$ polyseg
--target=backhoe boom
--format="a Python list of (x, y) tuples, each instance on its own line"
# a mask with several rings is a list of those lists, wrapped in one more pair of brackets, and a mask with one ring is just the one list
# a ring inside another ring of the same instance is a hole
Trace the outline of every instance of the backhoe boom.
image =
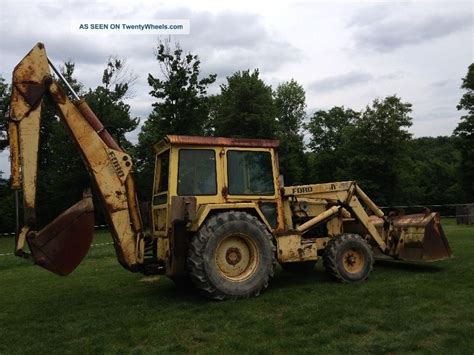
[[(62, 275), (70, 273), (80, 262), (87, 252), (92, 238), (84, 233), (93, 234), (93, 209), (91, 197), (86, 195), (83, 200), (64, 213), (49, 225), (40, 231), (35, 231), (36, 223), (36, 188), (38, 152), (42, 97), (47, 93), (51, 96), (57, 107), (59, 115), (80, 153), (100, 199), (113, 236), (116, 252), (120, 263), (129, 270), (138, 271), (143, 260), (143, 230), (132, 172), (132, 159), (128, 154), (124, 153), (83, 99), (71, 101), (59, 84), (51, 75), (47, 56), (43, 45), (39, 42), (16, 67), (13, 74), (13, 86), (9, 122), (9, 133), (11, 156), (12, 188), (23, 190), (24, 213), (24, 224), (17, 236), (16, 254), (30, 258), (47, 269)], [(30, 246), (31, 255), (24, 251), (25, 241)], [(61, 261), (68, 254), (67, 262)], [(89, 243), (80, 242), (78, 246), (78, 239)], [(71, 265), (71, 259), (75, 260)]]

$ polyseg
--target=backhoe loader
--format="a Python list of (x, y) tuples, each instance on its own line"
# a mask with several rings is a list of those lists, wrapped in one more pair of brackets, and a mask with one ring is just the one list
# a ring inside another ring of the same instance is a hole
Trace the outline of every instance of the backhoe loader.
[(99, 199), (111, 233), (118, 261), (127, 270), (148, 275), (165, 274), (178, 283), (191, 283), (205, 295), (215, 299), (234, 299), (256, 296), (267, 287), (277, 262), (288, 271), (309, 271), (321, 257), (329, 274), (337, 280), (355, 284), (366, 279), (372, 271), (374, 257), (381, 256), (410, 261), (432, 261), (450, 258), (452, 254), (437, 213), (430, 212), (404, 216), (386, 216), (355, 181), (349, 181), (297, 186), (283, 186), (278, 164), (278, 140), (167, 135), (153, 146), (156, 157), (154, 179), (152, 190), (149, 227), (143, 227), (134, 181), (132, 157), (120, 148), (85, 101), (81, 100), (49, 60), (43, 44), (38, 43), (14, 69), (12, 94), (8, 122), (11, 163), (11, 187), (23, 192), (23, 223), (17, 234), (15, 254), (59, 275), (67, 275), (75, 269), (87, 254), (94, 232), (94, 207), (90, 193), (39, 231), (36, 220), (36, 191), (37, 163), (42, 97), (48, 94), (57, 107), (57, 111), (80, 155), (91, 178), (93, 191)]

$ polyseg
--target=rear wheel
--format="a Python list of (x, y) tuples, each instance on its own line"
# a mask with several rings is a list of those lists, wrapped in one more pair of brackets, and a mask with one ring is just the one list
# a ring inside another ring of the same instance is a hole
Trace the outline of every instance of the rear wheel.
[(342, 282), (353, 283), (361, 282), (368, 278), (373, 268), (373, 257), (371, 249), (367, 242), (358, 235), (354, 234), (344, 234), (332, 239), (327, 246), (323, 258), (326, 271), (335, 279)]
[(245, 212), (231, 211), (218, 214), (209, 218), (191, 242), (189, 256), (187, 262), (189, 273), (195, 285), (208, 297), (221, 300), (228, 299), (246, 298), (259, 295), (261, 291), (267, 287), (275, 265), (275, 247), (270, 234), (263, 223), (253, 216)]
[(296, 262), (292, 262), (282, 263), (280, 264), (282, 268), (286, 271), (294, 273), (306, 273), (310, 272), (314, 269), (317, 262), (316, 260), (312, 260), (310, 261)]

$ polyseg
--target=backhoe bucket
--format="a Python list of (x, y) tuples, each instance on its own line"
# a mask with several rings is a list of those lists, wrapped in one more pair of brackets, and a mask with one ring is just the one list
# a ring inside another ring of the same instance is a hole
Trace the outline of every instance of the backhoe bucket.
[(87, 197), (72, 206), (40, 231), (28, 233), (26, 238), (31, 251), (32, 256), (36, 264), (58, 275), (65, 276), (71, 273), (81, 262), (87, 254), (93, 238), (94, 232), (94, 211), (91, 197)]
[[(452, 252), (440, 222), (440, 217), (438, 213), (422, 213), (395, 217), (392, 221), (393, 228), (392, 233), (393, 240), (396, 244), (391, 249), (390, 255), (400, 260), (415, 261), (437, 261), (447, 259), (452, 257)], [(374, 221), (377, 228), (381, 228), (383, 223), (379, 221)]]

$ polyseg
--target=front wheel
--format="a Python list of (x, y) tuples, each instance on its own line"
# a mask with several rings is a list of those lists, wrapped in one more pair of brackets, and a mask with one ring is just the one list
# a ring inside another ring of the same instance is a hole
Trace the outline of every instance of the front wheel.
[(332, 239), (327, 245), (324, 253), (323, 260), (326, 271), (335, 279), (342, 282), (353, 283), (361, 282), (368, 278), (373, 268), (373, 255), (370, 247), (367, 242), (358, 235), (354, 234), (343, 234)]
[(229, 211), (212, 216), (205, 222), (191, 242), (189, 256), (187, 262), (189, 274), (197, 288), (208, 297), (219, 300), (245, 298), (257, 296), (268, 286), (269, 280), (273, 275), (275, 263), (275, 248), (271, 235), (263, 224), (255, 217), (245, 212), (235, 211)]

